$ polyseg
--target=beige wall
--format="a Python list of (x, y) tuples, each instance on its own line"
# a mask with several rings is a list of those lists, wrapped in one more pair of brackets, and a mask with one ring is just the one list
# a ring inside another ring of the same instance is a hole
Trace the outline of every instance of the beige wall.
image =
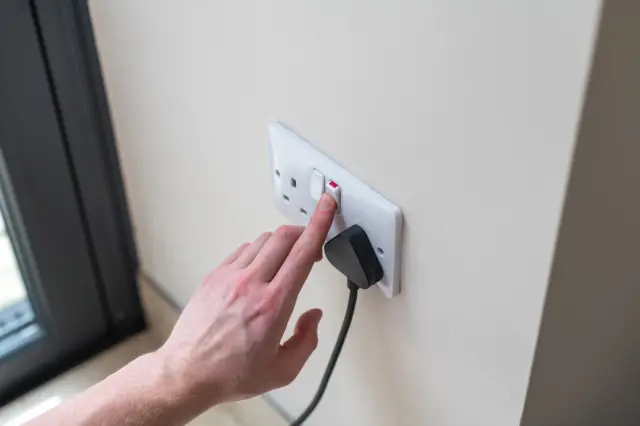
[[(374, 290), (363, 294), (350, 338), (326, 397), (309, 425), (370, 425), (489, 426), (518, 424), (523, 408), (587, 75), (599, 8), (599, 0), (539, 1), (354, 0), (294, 1), (140, 1), (91, 0), (92, 10), (143, 268), (179, 304), (184, 304), (205, 273), (235, 246), (284, 221), (271, 205), (266, 123), (279, 118), (403, 208), (406, 218), (402, 295), (390, 301)], [(315, 305), (325, 309), (319, 349), (296, 383), (272, 396), (291, 415), (302, 410), (314, 391), (338, 331), (347, 296), (341, 277), (324, 263), (316, 268), (301, 297), (299, 311)]]

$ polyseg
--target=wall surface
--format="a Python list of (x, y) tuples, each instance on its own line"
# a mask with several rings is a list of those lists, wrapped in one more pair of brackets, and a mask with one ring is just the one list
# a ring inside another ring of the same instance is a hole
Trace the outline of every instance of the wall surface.
[[(309, 425), (350, 425), (508, 426), (520, 423), (571, 161), (599, 12), (599, 0), (539, 1), (352, 0), (300, 1), (90, 1), (143, 268), (182, 306), (208, 270), (239, 244), (284, 221), (271, 205), (266, 124), (279, 118), (403, 208), (406, 218), (402, 294), (391, 302), (374, 290), (363, 294), (350, 338), (329, 390)], [(315, 390), (338, 331), (347, 297), (342, 278), (324, 263), (315, 269), (300, 298), (299, 311), (316, 305), (324, 309), (320, 346), (295, 384), (271, 395), (292, 416), (301, 411)]]

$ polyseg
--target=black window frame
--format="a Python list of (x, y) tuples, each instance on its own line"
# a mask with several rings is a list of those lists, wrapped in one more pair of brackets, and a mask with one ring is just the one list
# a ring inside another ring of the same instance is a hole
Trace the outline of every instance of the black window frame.
[[(34, 4), (41, 24), (43, 43), (46, 50), (53, 83), (57, 90), (58, 104), (65, 128), (71, 163), (73, 164), (96, 261), (103, 283), (109, 312), (116, 330), (122, 333), (129, 328), (139, 329), (141, 311), (136, 282), (138, 261), (117, 151), (99, 59), (94, 38), (89, 8), (86, 0), (35, 0)], [(112, 257), (120, 252), (117, 258)]]
[[(52, 96), (65, 147), (65, 154), (77, 204), (81, 231), (86, 244), (86, 253), (81, 254), (90, 258), (90, 273), (85, 266), (84, 274), (91, 273), (98, 291), (100, 307), (106, 325), (100, 334), (83, 345), (35, 369), (14, 385), (0, 392), (0, 405), (10, 400), (104, 349), (146, 328), (137, 286), (138, 261), (117, 152), (87, 1), (79, 0), (21, 0), (31, 8), (36, 26), (36, 36), (40, 45)], [(3, 196), (0, 200), (0, 207), (14, 218), (7, 225), (23, 274), (37, 270), (33, 256), (18, 249), (30, 246), (25, 240), (19, 212), (13, 211), (17, 205), (9, 188), (3, 188)], [(8, 172), (0, 160), (0, 173)], [(47, 308), (34, 303), (34, 311)], [(29, 276), (24, 279), (37, 281), (39, 277)]]

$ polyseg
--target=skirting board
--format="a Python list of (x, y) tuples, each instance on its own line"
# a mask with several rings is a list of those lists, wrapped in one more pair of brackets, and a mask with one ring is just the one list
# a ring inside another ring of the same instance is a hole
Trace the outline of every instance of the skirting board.
[[(168, 337), (180, 314), (181, 309), (146, 273), (141, 273), (138, 280), (142, 302), (148, 326), (153, 336), (160, 342), (164, 342)], [(289, 422), (286, 416), (267, 397), (263, 396), (237, 403), (225, 404), (224, 409), (242, 426), (287, 426)]]

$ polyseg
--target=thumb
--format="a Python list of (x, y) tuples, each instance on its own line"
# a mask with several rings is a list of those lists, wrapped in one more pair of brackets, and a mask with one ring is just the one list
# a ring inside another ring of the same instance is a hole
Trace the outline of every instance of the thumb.
[(322, 311), (319, 309), (313, 309), (302, 314), (296, 323), (294, 335), (280, 346), (278, 355), (276, 373), (281, 379), (284, 385), (291, 383), (298, 375), (317, 346), (318, 344), (318, 329), (319, 323), (322, 317)]

